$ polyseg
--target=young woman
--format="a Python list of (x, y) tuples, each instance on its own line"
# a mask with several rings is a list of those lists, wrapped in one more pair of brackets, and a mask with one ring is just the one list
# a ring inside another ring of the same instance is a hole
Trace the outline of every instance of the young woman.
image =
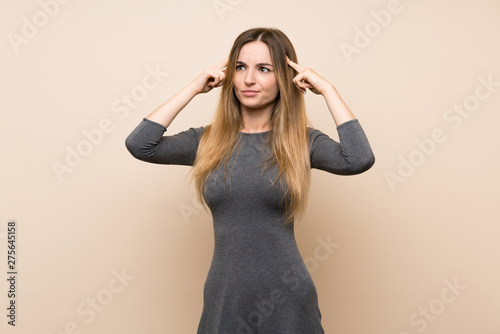
[[(278, 29), (256, 28), (241, 33), (235, 41), (227, 60), (216, 66), (209, 67), (177, 94), (141, 121), (126, 140), (126, 147), (135, 158), (152, 163), (190, 165), (199, 200), (212, 212), (215, 240), (213, 258), (204, 288), (204, 305), (197, 334), (273, 333), (300, 334), (324, 333), (315, 285), (299, 252), (294, 236), (294, 221), (298, 220), (305, 209), (309, 188), (311, 167), (336, 174), (349, 175), (362, 173), (374, 165), (374, 156), (360, 123), (345, 104), (332, 84), (312, 70), (298, 65), (294, 48), (288, 38)], [(222, 87), (219, 103), (212, 124), (194, 128), (169, 136), (163, 136), (173, 119), (196, 95), (209, 92), (217, 87)], [(308, 126), (303, 95), (308, 90), (323, 95), (340, 137), (338, 142), (321, 132)]]

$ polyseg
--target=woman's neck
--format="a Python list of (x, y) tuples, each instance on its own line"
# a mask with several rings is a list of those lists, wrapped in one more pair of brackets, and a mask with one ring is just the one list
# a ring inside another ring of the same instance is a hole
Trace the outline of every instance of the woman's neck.
[(250, 110), (244, 109), (241, 113), (243, 121), (242, 127), (239, 131), (244, 132), (251, 133), (268, 131), (272, 129), (271, 122), (272, 109), (268, 108), (267, 110)]

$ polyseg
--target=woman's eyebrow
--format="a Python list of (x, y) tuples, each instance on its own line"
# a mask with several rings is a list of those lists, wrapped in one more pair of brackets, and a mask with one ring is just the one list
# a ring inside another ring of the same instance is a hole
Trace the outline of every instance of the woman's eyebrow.
[[(273, 67), (273, 65), (268, 63), (259, 63), (255, 65), (260, 66), (269, 66)], [(237, 64), (246, 65), (248, 65), (242, 61), (237, 61)]]

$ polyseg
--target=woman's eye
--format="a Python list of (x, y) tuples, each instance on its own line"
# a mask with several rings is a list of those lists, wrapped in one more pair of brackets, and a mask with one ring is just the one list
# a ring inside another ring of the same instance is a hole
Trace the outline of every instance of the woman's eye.
[[(259, 71), (266, 73), (271, 71), (271, 70), (265, 67), (261, 67), (260, 66)], [(245, 70), (245, 66), (243, 65), (237, 65), (236, 68), (237, 71)]]

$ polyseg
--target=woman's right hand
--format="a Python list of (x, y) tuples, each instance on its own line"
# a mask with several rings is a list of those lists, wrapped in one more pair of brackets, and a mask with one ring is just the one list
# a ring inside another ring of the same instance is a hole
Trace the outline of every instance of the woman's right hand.
[(222, 86), (225, 76), (225, 68), (227, 64), (227, 60), (225, 60), (217, 66), (211, 66), (207, 68), (191, 83), (197, 94), (210, 92), (214, 88)]

